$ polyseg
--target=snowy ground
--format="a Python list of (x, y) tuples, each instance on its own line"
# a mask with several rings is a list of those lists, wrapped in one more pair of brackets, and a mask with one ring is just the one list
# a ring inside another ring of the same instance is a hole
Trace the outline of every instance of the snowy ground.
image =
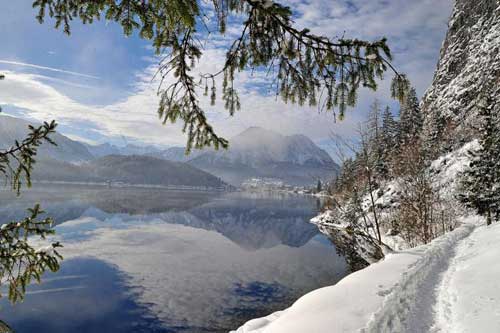
[(497, 284), (500, 273), (500, 225), (484, 226), (479, 218), (474, 217), (463, 220), (462, 226), (424, 246), (390, 254), (382, 261), (346, 277), (334, 286), (318, 289), (304, 296), (289, 308), (266, 317), (250, 321), (234, 332), (241, 333), (367, 332), (500, 332), (500, 289)]
[(435, 332), (500, 332), (500, 292), (499, 288), (500, 268), (499, 256), (500, 252), (500, 223), (487, 226), (478, 227), (473, 233), (458, 244), (455, 255), (451, 260), (450, 267), (446, 272), (438, 288), (438, 294), (436, 308), (436, 319)]

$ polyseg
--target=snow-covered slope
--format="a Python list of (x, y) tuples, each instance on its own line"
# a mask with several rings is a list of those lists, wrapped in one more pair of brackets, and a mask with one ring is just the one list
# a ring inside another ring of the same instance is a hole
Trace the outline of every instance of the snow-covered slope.
[(160, 149), (154, 146), (140, 146), (131, 144), (127, 144), (124, 146), (117, 146), (107, 143), (106, 143), (96, 145), (86, 144), (87, 149), (89, 150), (92, 155), (96, 158), (102, 157), (110, 155), (127, 155), (125, 156), (134, 155), (147, 155), (154, 156), (153, 154), (160, 152)]
[(475, 107), (482, 94), (490, 87), (500, 85), (500, 3), (496, 0), (457, 0), (449, 24), (449, 29), (442, 46), (439, 63), (432, 84), (422, 99), (422, 110), (425, 116), (425, 129), (429, 134), (433, 131), (438, 132), (438, 145), (450, 144), (454, 146), (462, 140), (471, 141), (475, 136), (472, 127), (477, 115)]
[(443, 332), (500, 332), (500, 295), (498, 286), (500, 274), (499, 256), (500, 248), (500, 223), (491, 225), (479, 227), (468, 237), (462, 241), (456, 249), (455, 255), (438, 288), (438, 297), (436, 307), (436, 331)]
[[(500, 276), (493, 260), (500, 252), (500, 247), (491, 245), (500, 238), (500, 226), (488, 227), (475, 227), (483, 221), (475, 216), (468, 218), (466, 212), (457, 205), (455, 214), (459, 216), (456, 222), (460, 226), (429, 244), (411, 249), (395, 236), (385, 235), (383, 240), (397, 251), (387, 254), (381, 262), (373, 263), (378, 255), (369, 242), (358, 239), (352, 251), (359, 253), (355, 259), (371, 265), (348, 276), (334, 286), (317, 290), (303, 297), (287, 310), (248, 322), (236, 332), (241, 333), (312, 332), (318, 333), (347, 332), (477, 332), (468, 328), (496, 320), (495, 325), (485, 327), (479, 332), (497, 332), (500, 322), (495, 314), (500, 308), (500, 297), (486, 297), (494, 276)], [(452, 202), (458, 183), (459, 175), (469, 163), (469, 152), (478, 149), (478, 142), (474, 140), (460, 148), (437, 159), (430, 166), (434, 188)], [(376, 203), (382, 215), (389, 213), (399, 200), (398, 179), (384, 185), (376, 195)], [(344, 226), (332, 211), (328, 211), (311, 220), (322, 229), (334, 228), (341, 235)], [(477, 295), (474, 283), (486, 277), (485, 287), (479, 287)], [(492, 305), (494, 311), (479, 311), (481, 306)], [(491, 266), (481, 266), (484, 262), (491, 262)], [(485, 275), (484, 267), (492, 270)], [(469, 312), (468, 308), (476, 308), (476, 312)], [(457, 291), (462, 287), (468, 291)]]
[[(425, 143), (431, 143), (431, 153), (451, 152), (434, 161), (430, 168), (434, 190), (449, 202), (454, 222), (461, 225), (426, 245), (389, 254), (381, 261), (348, 276), (334, 286), (317, 290), (301, 298), (290, 308), (263, 318), (253, 320), (238, 329), (237, 333), (312, 332), (316, 333), (355, 332), (413, 333), (436, 332), (500, 332), (500, 291), (498, 287), (500, 246), (500, 224), (485, 226), (479, 217), (466, 218), (463, 210), (454, 199), (460, 173), (469, 162), (468, 151), (477, 149), (476, 119), (478, 102), (490, 88), (500, 85), (500, 2), (496, 0), (456, 0), (447, 35), (441, 50), (441, 55), (432, 85), (425, 95), (421, 104), (425, 119), (422, 137)], [(390, 214), (391, 209), (397, 206), (402, 184), (397, 179), (381, 186), (374, 194), (382, 214)], [(325, 227), (342, 228), (344, 224), (327, 213), (314, 221)]]
[(500, 241), (500, 225), (485, 226), (482, 219), (473, 216), (462, 220), (462, 226), (424, 246), (388, 255), (384, 260), (346, 277), (334, 286), (319, 289), (304, 296), (288, 309), (263, 318), (255, 319), (247, 323), (234, 332), (243, 333), (291, 333), (313, 332), (317, 333), (354, 332), (413, 332), (417, 333), (430, 332), (500, 332), (500, 320), (498, 314), (500, 307), (500, 291), (497, 286), (500, 267), (497, 260), (500, 255), (500, 247), (496, 246)]
[(318, 179), (331, 180), (340, 168), (325, 151), (320, 148), (310, 139), (303, 135), (284, 136), (276, 132), (257, 127), (251, 127), (231, 139), (229, 149), (225, 150), (204, 152), (192, 158), (189, 163), (201, 169), (211, 173), (234, 185), (239, 185), (244, 181), (250, 178), (269, 178), (278, 179), (288, 184), (301, 185), (308, 185), (315, 184)]

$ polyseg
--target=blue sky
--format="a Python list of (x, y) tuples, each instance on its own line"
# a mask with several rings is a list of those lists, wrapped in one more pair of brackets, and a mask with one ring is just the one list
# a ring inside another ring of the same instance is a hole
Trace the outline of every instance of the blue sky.
[[(183, 145), (185, 141), (179, 124), (162, 126), (156, 117), (156, 82), (151, 81), (157, 62), (149, 43), (135, 36), (125, 38), (118, 24), (101, 21), (91, 25), (73, 24), (70, 38), (53, 28), (53, 22), (48, 21), (41, 26), (35, 19), (36, 13), (31, 7), (31, 0), (5, 1), (0, 5), (0, 30), (0, 72), (7, 74), (7, 79), (0, 83), (0, 104), (6, 113), (38, 121), (56, 119), (60, 124), (60, 131), (73, 138), (95, 143), (110, 142), (121, 145), (125, 143), (152, 144), (164, 146)], [(453, 4), (452, 0), (284, 0), (280, 2), (291, 6), (297, 26), (310, 28), (315, 33), (327, 36), (342, 35), (372, 40), (386, 35), (395, 57), (394, 63), (400, 71), (408, 73), (419, 94), (423, 94), (431, 81)], [(243, 72), (238, 78), (238, 85), (241, 89), (242, 111), (233, 117), (228, 116), (221, 103), (211, 107), (204, 101), (209, 116), (219, 133), (230, 137), (250, 126), (260, 126), (286, 134), (300, 133), (308, 135), (316, 142), (326, 144), (331, 131), (346, 136), (354, 136), (357, 124), (365, 118), (369, 104), (376, 97), (384, 102), (396, 106), (389, 98), (389, 78), (381, 83), (378, 92), (362, 91), (357, 108), (349, 112), (345, 121), (335, 123), (331, 114), (319, 114), (317, 109), (284, 104), (265, 94), (266, 78), (261, 75), (252, 76)], [(201, 73), (220, 68), (224, 60), (224, 51), (220, 48), (221, 42), (237, 35), (240, 27), (236, 23), (229, 26), (227, 37), (214, 41), (208, 40), (204, 56), (198, 68)]]

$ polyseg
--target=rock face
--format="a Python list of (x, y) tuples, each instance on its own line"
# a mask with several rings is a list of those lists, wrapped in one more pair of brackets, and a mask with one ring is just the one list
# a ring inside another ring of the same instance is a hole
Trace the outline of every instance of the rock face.
[[(443, 142), (451, 149), (466, 141), (470, 141), (475, 135), (473, 128), (477, 112), (477, 104), (488, 89), (500, 85), (500, 2), (496, 0), (457, 0), (449, 24), (449, 29), (441, 50), (440, 58), (431, 87), (427, 91), (422, 101), (422, 107), (425, 117), (424, 129), (430, 136), (435, 135), (434, 141), (442, 148)], [(445, 139), (452, 136), (451, 140)]]

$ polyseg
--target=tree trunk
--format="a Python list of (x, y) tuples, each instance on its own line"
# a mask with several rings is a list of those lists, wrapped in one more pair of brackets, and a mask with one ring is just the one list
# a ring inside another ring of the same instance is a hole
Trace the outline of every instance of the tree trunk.
[(379, 224), (378, 217), (377, 217), (375, 201), (373, 196), (372, 179), (370, 171), (368, 175), (369, 179), (369, 186), (370, 196), (373, 212), (376, 229), (378, 241), (380, 246), (382, 243), (381, 238), (381, 234)]

